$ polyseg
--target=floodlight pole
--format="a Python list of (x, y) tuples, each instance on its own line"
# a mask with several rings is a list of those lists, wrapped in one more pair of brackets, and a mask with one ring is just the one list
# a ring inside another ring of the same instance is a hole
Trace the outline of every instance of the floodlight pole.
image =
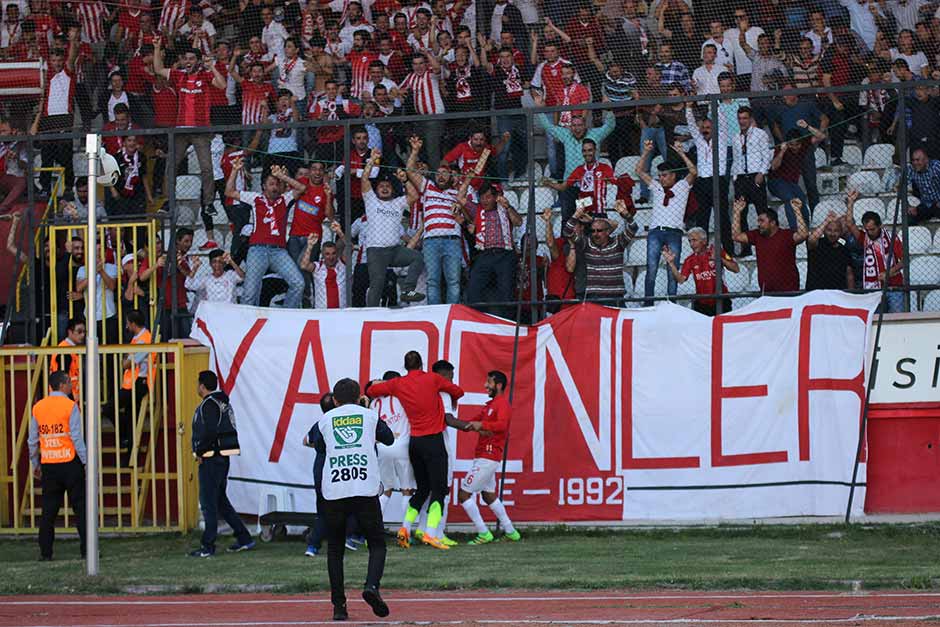
[(88, 216), (85, 259), (87, 284), (86, 309), (92, 319), (86, 325), (85, 405), (85, 438), (87, 451), (86, 472), (86, 506), (85, 511), (86, 525), (86, 575), (96, 577), (99, 573), (98, 536), (98, 422), (99, 416), (97, 322), (94, 312), (97, 303), (96, 284), (97, 262), (97, 184), (96, 180), (99, 161), (100, 136), (89, 133), (86, 137), (86, 150), (88, 166)]

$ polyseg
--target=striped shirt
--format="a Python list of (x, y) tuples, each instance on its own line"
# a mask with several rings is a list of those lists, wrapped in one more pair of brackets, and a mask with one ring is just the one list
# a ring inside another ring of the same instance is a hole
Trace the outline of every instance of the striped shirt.
[(620, 78), (616, 79), (612, 78), (608, 73), (604, 75), (603, 91), (611, 102), (616, 103), (629, 101), (633, 99), (633, 95), (636, 90), (637, 84), (635, 77), (629, 73), (624, 73)]
[(922, 171), (918, 171), (908, 164), (908, 176), (909, 180), (916, 190), (921, 201), (926, 207), (934, 207), (940, 205), (940, 161), (936, 160), (930, 160), (927, 168)]
[(167, 0), (162, 9), (158, 27), (161, 32), (167, 33), (175, 31), (177, 22), (181, 19), (185, 19), (188, 13), (188, 0)]
[(267, 103), (270, 108), (269, 100), (274, 94), (272, 86), (269, 82), (256, 83), (252, 81), (248, 80), (241, 83), (242, 93), (242, 124), (256, 124), (266, 121), (267, 113), (270, 109), (263, 106)]
[(104, 3), (99, 0), (81, 2), (77, 7), (77, 14), (79, 23), (81, 27), (81, 41), (87, 43), (97, 43), (105, 41), (106, 37), (103, 23), (104, 18), (107, 13)]
[[(587, 236), (582, 237), (577, 243), (577, 252), (583, 259), (586, 270), (586, 292), (588, 296), (611, 297), (623, 297), (625, 293), (623, 273), (624, 264), (623, 257), (631, 238), (628, 230), (616, 237), (610, 239), (606, 246), (598, 246)], [(573, 230), (578, 222), (572, 217), (568, 224), (569, 229)]]
[(440, 75), (432, 71), (426, 71), (420, 76), (412, 72), (406, 77), (401, 86), (405, 89), (411, 89), (413, 95), (415, 108), (418, 114), (429, 115), (441, 113), (445, 111), (444, 105), (440, 90)]
[(422, 192), (421, 201), (424, 208), (424, 238), (451, 236), (461, 236), (461, 228), (454, 217), (453, 208), (457, 200), (457, 191), (452, 188), (442, 190), (436, 184), (426, 180)]

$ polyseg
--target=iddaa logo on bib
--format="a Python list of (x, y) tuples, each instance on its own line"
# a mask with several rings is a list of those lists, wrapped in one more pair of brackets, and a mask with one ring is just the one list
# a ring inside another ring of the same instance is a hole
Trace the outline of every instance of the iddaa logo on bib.
[(345, 448), (357, 445), (362, 436), (364, 421), (362, 414), (352, 416), (339, 416), (332, 419), (333, 432), (335, 441), (337, 448)]

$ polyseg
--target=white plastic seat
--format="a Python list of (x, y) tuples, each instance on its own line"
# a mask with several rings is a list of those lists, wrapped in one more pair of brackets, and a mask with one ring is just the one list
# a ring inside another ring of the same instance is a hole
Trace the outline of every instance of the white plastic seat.
[(742, 309), (753, 302), (756, 299), (752, 297), (742, 297), (738, 298), (732, 299), (732, 313), (736, 310)]
[(522, 213), (526, 213), (528, 209), (528, 206), (522, 207), (519, 204), (519, 199), (517, 194), (514, 190), (508, 189), (503, 189), (502, 195), (506, 198), (509, 203), (517, 212)]
[(910, 284), (915, 285), (928, 285), (940, 283), (940, 258), (933, 256), (923, 256), (912, 257), (910, 264)]
[(201, 189), (202, 185), (200, 177), (195, 175), (182, 175), (176, 177), (176, 201), (197, 200), (201, 200)]
[(644, 234), (648, 229), (651, 220), (652, 210), (650, 209), (638, 209), (634, 215), (634, 219), (638, 226), (639, 227), (638, 234)]
[(883, 143), (870, 145), (865, 152), (862, 164), (864, 168), (881, 169), (893, 167), (893, 160), (895, 152), (895, 145)]
[(826, 166), (828, 162), (828, 158), (825, 152), (822, 148), (816, 148), (814, 155), (817, 168)]
[[(545, 208), (554, 206), (557, 200), (557, 194), (553, 189), (546, 187), (535, 187), (535, 211), (538, 213), (543, 212)], [(519, 193), (518, 202), (519, 202), (518, 211), (522, 213), (527, 213), (529, 209), (529, 189), (524, 189)]]
[(859, 146), (851, 145), (844, 145), (842, 158), (845, 163), (850, 165), (857, 166), (863, 164), (863, 156), (861, 148)]
[(847, 184), (847, 188), (857, 190), (860, 194), (869, 196), (878, 194), (881, 190), (881, 179), (876, 172), (869, 171), (859, 171), (854, 173), (849, 176)]
[(627, 253), (627, 266), (636, 266), (645, 268), (646, 264), (646, 240), (637, 240), (631, 243), (629, 250)]
[(805, 286), (808, 269), (808, 265), (807, 261), (797, 261), (797, 269), (799, 274), (800, 280), (800, 287)]
[(940, 229), (938, 229), (934, 236), (933, 245), (933, 252), (940, 252)]
[(285, 487), (273, 486), (263, 486), (259, 488), (260, 492), (259, 497), (258, 522), (256, 526), (256, 534), (260, 535), (262, 531), (262, 527), (260, 521), (261, 516), (271, 512), (296, 512), (294, 495), (291, 490)]
[[(931, 234), (928, 228), (923, 226), (911, 226), (908, 230), (908, 242), (909, 254), (914, 255), (925, 254), (929, 252), (933, 244)], [(940, 258), (937, 258), (937, 267), (940, 268)]]
[(924, 295), (923, 302), (920, 311), (940, 312), (940, 290), (933, 290), (928, 292)]
[(846, 205), (842, 200), (828, 199), (822, 201), (817, 204), (811, 218), (811, 226), (816, 227), (822, 224), (829, 213), (833, 211), (836, 215), (843, 216), (846, 212)]
[(739, 263), (739, 270), (736, 274), (724, 268), (723, 275), (724, 283), (730, 292), (740, 292), (749, 291), (750, 283), (750, 273), (747, 267)]
[(619, 159), (614, 167), (614, 175), (618, 177), (624, 174), (628, 174), (634, 179), (638, 180), (635, 173), (636, 166), (640, 160), (640, 156), (624, 156)]
[(807, 259), (808, 257), (808, 251), (807, 244), (804, 242), (797, 245), (795, 252), (796, 258), (800, 260)]
[(867, 212), (872, 211), (879, 215), (884, 222), (885, 212), (885, 204), (878, 198), (862, 198), (856, 201), (853, 211), (854, 220), (856, 224), (862, 224), (862, 216)]

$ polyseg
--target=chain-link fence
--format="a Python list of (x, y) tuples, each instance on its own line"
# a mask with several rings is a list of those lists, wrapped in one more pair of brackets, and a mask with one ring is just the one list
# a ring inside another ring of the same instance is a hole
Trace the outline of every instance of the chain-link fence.
[[(654, 100), (640, 87), (625, 101), (514, 110), (487, 118), (476, 113), (274, 122), (265, 125), (188, 129), (111, 131), (104, 136), (123, 155), (117, 187), (100, 189), (101, 256), (126, 304), (152, 308), (147, 322), (169, 337), (187, 336), (193, 311), (201, 299), (271, 306), (333, 308), (463, 302), (506, 317), (533, 321), (581, 300), (635, 307), (667, 298), (709, 314), (740, 308), (762, 293), (791, 294), (812, 289), (878, 290), (887, 282), (889, 311), (936, 310), (940, 284), (940, 242), (934, 217), (940, 188), (940, 164), (930, 158), (932, 147), (909, 140), (924, 87), (899, 90), (900, 84), (804, 90), (784, 79), (776, 92), (737, 93), (733, 75), (720, 73), (713, 93), (685, 96), (676, 84), (657, 90)], [(8, 241), (18, 267), (39, 268), (69, 256), (69, 248), (82, 242), (71, 233), (87, 214), (87, 188), (81, 175), (67, 189), (65, 171), (56, 171), (49, 182), (61, 182), (42, 215), (18, 221)], [(32, 302), (34, 326), (23, 338), (38, 341), (49, 327), (61, 339), (73, 288), (54, 289), (55, 302), (37, 296), (50, 291), (17, 269), (15, 311)], [(42, 162), (43, 136), (18, 141), (28, 163)], [(77, 135), (71, 137), (74, 172), (85, 172)], [(866, 103), (876, 101), (893, 121), (886, 126)], [(158, 219), (149, 233), (135, 218)], [(35, 202), (45, 200), (37, 188), (27, 190)], [(123, 327), (119, 321), (109, 335), (120, 339)], [(141, 155), (127, 163), (128, 144)], [(30, 173), (41, 186), (46, 172)]]

